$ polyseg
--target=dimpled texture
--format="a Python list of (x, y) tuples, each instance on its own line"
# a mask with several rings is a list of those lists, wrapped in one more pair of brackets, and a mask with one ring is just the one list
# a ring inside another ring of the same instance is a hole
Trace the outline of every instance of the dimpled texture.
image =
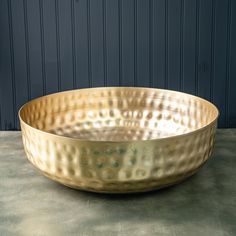
[(23, 106), (19, 114), (21, 123), (23, 143), (28, 159), (48, 177), (65, 185), (75, 188), (98, 192), (116, 193), (137, 192), (161, 188), (181, 181), (196, 172), (206, 161), (212, 153), (218, 113), (217, 109), (210, 103), (202, 99), (182, 93), (165, 90), (141, 88), (96, 88), (76, 90), (54, 94), (36, 99)]

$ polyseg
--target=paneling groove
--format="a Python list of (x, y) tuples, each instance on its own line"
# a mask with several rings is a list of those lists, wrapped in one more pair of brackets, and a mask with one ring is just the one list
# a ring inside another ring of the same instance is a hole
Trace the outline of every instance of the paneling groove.
[(149, 0), (149, 86), (152, 87), (153, 87), (153, 0)]
[(0, 7), (0, 66), (0, 129), (5, 130), (19, 129), (17, 111), (22, 104), (31, 99), (54, 92), (78, 88), (104, 86), (145, 86), (178, 90), (197, 95), (212, 101), (219, 107), (221, 115), (219, 121), (219, 127), (236, 127), (236, 16), (236, 1), (230, 0), (127, 0), (0, 0)]
[(118, 19), (119, 35), (119, 84), (121, 84), (123, 79), (122, 76), (122, 72), (123, 74), (122, 69), (122, 0), (118, 0)]
[(214, 60), (215, 56), (215, 14), (216, 0), (212, 0), (212, 14), (211, 35), (211, 58), (210, 75), (210, 100), (213, 101), (213, 93), (214, 83), (214, 79), (215, 73), (214, 75), (215, 69), (215, 64)]
[(74, 0), (71, 0), (71, 28), (72, 38), (71, 36), (72, 42), (71, 41), (72, 45), (72, 55), (73, 71), (73, 88), (75, 89), (77, 87), (76, 78), (76, 53), (75, 40), (76, 42), (75, 35), (75, 15), (74, 4)]
[(103, 0), (103, 56), (104, 70), (103, 68), (104, 72), (104, 86), (107, 86), (107, 52), (106, 47), (107, 43), (106, 40), (107, 42), (106, 29), (107, 31), (106, 26), (106, 0)]
[(55, 15), (56, 31), (56, 47), (57, 63), (57, 71), (58, 77), (57, 75), (58, 91), (62, 90), (61, 89), (61, 66), (60, 49), (60, 43), (61, 39), (60, 41), (59, 24), (59, 13), (58, 0), (55, 0)]
[(43, 95), (47, 94), (46, 93), (46, 78), (45, 61), (45, 51), (44, 34), (44, 29), (43, 12), (43, 0), (39, 0), (39, 4), (40, 18), (40, 32), (41, 38), (40, 36), (41, 42), (41, 49), (42, 65), (42, 77), (43, 91)]
[(229, 126), (229, 106), (230, 88), (230, 71), (231, 63), (230, 59), (231, 53), (230, 49), (231, 43), (231, 0), (228, 0), (227, 19), (227, 37), (226, 54), (226, 81), (225, 79), (226, 87), (225, 85), (226, 89), (225, 96), (226, 94), (225, 103), (225, 108), (226, 106), (225, 115), (225, 125), (228, 126)]
[(137, 86), (137, 0), (134, 0), (134, 86)]
[(168, 43), (169, 39), (168, 34), (168, 7), (169, 3), (168, 5), (169, 0), (165, 0), (165, 75), (164, 88), (168, 88), (169, 83), (168, 79), (169, 81), (168, 74)]
[(91, 23), (90, 6), (90, 0), (87, 0), (87, 31), (88, 47), (88, 73), (89, 87), (92, 87), (93, 84), (92, 79), (92, 70), (91, 53)]
[(196, 20), (195, 31), (196, 29), (195, 36), (195, 86), (194, 84), (195, 89), (195, 93), (197, 96), (199, 92), (198, 90), (199, 86), (198, 75), (198, 65), (199, 61), (198, 63), (199, 51), (199, 10), (200, 10), (199, 8), (200, 0), (196, 0)]
[[(10, 64), (12, 65), (10, 67), (11, 71), (12, 91), (12, 99), (13, 103), (9, 105), (12, 107), (13, 111), (13, 119), (14, 121), (12, 125), (7, 124), (7, 128), (8, 127), (15, 129), (17, 126), (17, 122), (16, 99), (16, 87), (15, 74), (15, 70), (14, 53), (13, 36), (12, 18), (12, 10), (11, 1), (8, 1), (8, 6), (7, 4), (8, 10), (8, 16), (9, 32), (10, 50), (10, 54), (11, 60)], [(3, 86), (2, 84), (1, 87)]]
[(31, 85), (30, 70), (30, 66), (29, 49), (29, 39), (28, 22), (28, 13), (27, 7), (26, 0), (23, 0), (24, 16), (24, 23), (25, 39), (26, 56), (26, 60), (27, 76), (27, 84), (28, 100), (32, 99), (31, 98)]
[(183, 91), (183, 44), (184, 28), (184, 0), (180, 0), (180, 36), (179, 43), (180, 41), (179, 50), (180, 59), (179, 68), (179, 78), (180, 76), (179, 85), (179, 90), (182, 91)]
[(228, 123), (228, 127), (234, 127), (236, 123), (236, 108), (235, 104), (236, 92), (236, 68), (235, 64), (236, 60), (236, 29), (236, 1), (231, 0), (230, 11), (231, 11), (230, 16), (231, 17), (230, 24), (230, 46), (229, 44), (230, 55), (229, 62), (230, 60), (229, 69), (229, 89), (228, 94), (229, 92), (228, 107), (228, 117), (227, 115)]

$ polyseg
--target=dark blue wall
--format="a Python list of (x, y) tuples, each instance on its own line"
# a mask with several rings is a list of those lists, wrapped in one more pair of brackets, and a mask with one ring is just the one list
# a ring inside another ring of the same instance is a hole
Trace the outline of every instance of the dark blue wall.
[(0, 84), (1, 88), (0, 109), (0, 129), (5, 130), (18, 129), (17, 111), (22, 104), (33, 98), (58, 91), (76, 88), (99, 86), (145, 86), (174, 89), (198, 95), (214, 102), (219, 108), (221, 113), (219, 125), (223, 127), (236, 127), (236, 0), (0, 0)]

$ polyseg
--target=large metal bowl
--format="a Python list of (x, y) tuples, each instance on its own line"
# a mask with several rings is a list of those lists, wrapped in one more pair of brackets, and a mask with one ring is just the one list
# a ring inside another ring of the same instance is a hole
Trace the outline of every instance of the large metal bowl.
[(38, 98), (27, 103), (19, 111), (23, 142), (26, 154), (31, 163), (40, 170), (48, 177), (65, 185), (75, 188), (98, 192), (118, 193), (146, 191), (165, 187), (179, 182), (195, 173), (207, 160), (212, 152), (218, 115), (218, 110), (214, 105), (204, 99), (183, 93), (168, 90), (128, 87), (109, 87), (107, 88), (97, 88), (73, 90), (54, 94)]

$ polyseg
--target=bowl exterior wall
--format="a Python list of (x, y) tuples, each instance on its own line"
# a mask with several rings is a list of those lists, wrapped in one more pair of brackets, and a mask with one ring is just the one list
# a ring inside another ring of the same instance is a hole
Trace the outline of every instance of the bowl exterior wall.
[(192, 133), (163, 139), (141, 141), (111, 142), (85, 141), (65, 137), (43, 132), (21, 122), (22, 135), (25, 151), (30, 162), (47, 176), (52, 179), (65, 185), (75, 188), (91, 191), (113, 193), (139, 192), (162, 188), (178, 182), (195, 173), (207, 160), (211, 156), (213, 147), (216, 127), (216, 121), (209, 125)]

